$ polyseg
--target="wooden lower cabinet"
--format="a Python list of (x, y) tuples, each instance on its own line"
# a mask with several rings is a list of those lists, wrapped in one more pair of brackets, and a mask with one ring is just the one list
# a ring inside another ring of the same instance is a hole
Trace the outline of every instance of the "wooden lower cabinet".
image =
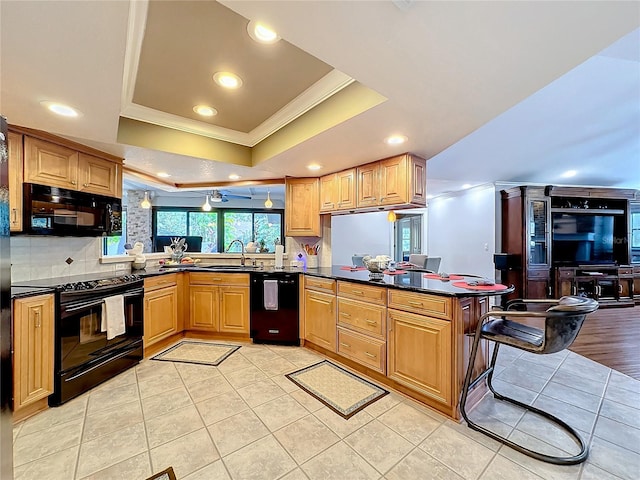
[(304, 297), (304, 311), (305, 333), (305, 339), (332, 352), (336, 352), (336, 298), (335, 294), (331, 294), (309, 290), (305, 290)]
[(15, 412), (39, 400), (44, 399), (53, 393), (54, 361), (54, 294), (49, 294), (14, 300), (13, 307), (13, 369), (14, 379), (13, 408)]
[(452, 400), (452, 365), (451, 325), (450, 321), (394, 310), (388, 308), (388, 353), (387, 376), (397, 382), (413, 389), (444, 404), (449, 405)]
[(219, 331), (218, 297), (219, 292), (218, 287), (213, 286), (191, 285), (189, 289), (190, 306), (189, 311), (189, 319), (188, 328), (191, 330), (202, 330), (211, 332), (215, 332)]
[(386, 342), (340, 327), (338, 327), (337, 353), (351, 359), (372, 369), (384, 374), (386, 370)]
[(216, 332), (234, 334), (245, 336), (249, 334), (250, 303), (249, 276), (245, 274), (214, 274), (202, 272), (190, 273), (189, 300), (189, 318), (188, 329), (207, 332)]
[(149, 280), (145, 281), (144, 327), (144, 347), (146, 348), (161, 340), (179, 332), (178, 327), (179, 295), (177, 281), (172, 281), (167, 278), (166, 284), (148, 286)]
[(249, 333), (250, 303), (250, 298), (249, 287), (227, 286), (223, 286), (219, 288), (219, 297), (220, 317), (219, 328), (220, 332), (247, 334)]

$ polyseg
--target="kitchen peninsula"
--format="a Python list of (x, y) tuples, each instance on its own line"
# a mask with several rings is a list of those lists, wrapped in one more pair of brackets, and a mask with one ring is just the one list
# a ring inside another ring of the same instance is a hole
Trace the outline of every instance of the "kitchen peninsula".
[[(512, 288), (490, 287), (462, 287), (460, 283), (473, 278), (449, 279), (427, 278), (423, 272), (408, 272), (396, 275), (385, 275), (381, 281), (370, 281), (368, 270), (352, 271), (339, 266), (307, 270), (288, 268), (286, 272), (300, 274), (300, 301), (299, 324), (301, 344), (321, 353), (430, 406), (455, 419), (459, 419), (457, 405), (472, 343), (465, 334), (475, 329), (477, 319), (489, 309), (489, 297), (509, 293)], [(177, 268), (148, 269), (140, 272), (152, 289), (146, 294), (154, 296), (165, 275), (176, 306), (164, 311), (166, 317), (171, 312), (175, 315), (164, 335), (156, 336), (159, 342), (152, 345), (145, 343), (145, 357), (184, 336), (194, 337), (249, 339), (248, 318), (236, 320), (238, 324), (247, 326), (244, 331), (235, 329), (229, 333), (213, 325), (207, 330), (190, 328), (189, 320), (198, 306), (198, 294), (205, 286), (202, 279), (195, 281), (194, 275), (209, 279), (213, 288), (219, 284), (248, 285), (250, 274), (255, 268), (182, 266)], [(480, 370), (489, 357), (485, 346), (479, 354), (476, 369)], [(149, 323), (151, 319), (145, 318), (145, 332), (156, 331)], [(471, 401), (481, 397), (484, 391), (477, 390)], [(190, 284), (198, 285), (191, 296)], [(249, 311), (240, 313), (248, 317)]]

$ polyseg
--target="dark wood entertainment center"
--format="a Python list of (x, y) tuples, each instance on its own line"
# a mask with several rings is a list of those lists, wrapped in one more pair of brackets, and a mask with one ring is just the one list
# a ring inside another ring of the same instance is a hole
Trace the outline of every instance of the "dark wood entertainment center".
[(597, 299), (602, 306), (632, 306), (640, 303), (640, 190), (624, 189), (543, 186), (521, 186), (502, 191), (502, 250), (507, 256), (502, 272), (502, 281), (517, 288), (509, 297), (534, 299), (555, 298), (565, 295), (583, 295)]

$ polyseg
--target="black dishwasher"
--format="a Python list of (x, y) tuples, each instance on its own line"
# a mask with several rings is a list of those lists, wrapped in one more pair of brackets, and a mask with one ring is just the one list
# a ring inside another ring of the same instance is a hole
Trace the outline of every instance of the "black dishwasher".
[(251, 272), (251, 302), (250, 335), (254, 343), (269, 343), (287, 345), (299, 345), (299, 288), (298, 273), (275, 272)]

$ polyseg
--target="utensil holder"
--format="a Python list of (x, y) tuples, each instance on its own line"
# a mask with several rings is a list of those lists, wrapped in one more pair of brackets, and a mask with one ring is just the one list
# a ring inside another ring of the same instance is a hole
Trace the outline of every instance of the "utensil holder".
[(318, 268), (318, 256), (316, 255), (308, 255), (307, 258), (307, 268)]

